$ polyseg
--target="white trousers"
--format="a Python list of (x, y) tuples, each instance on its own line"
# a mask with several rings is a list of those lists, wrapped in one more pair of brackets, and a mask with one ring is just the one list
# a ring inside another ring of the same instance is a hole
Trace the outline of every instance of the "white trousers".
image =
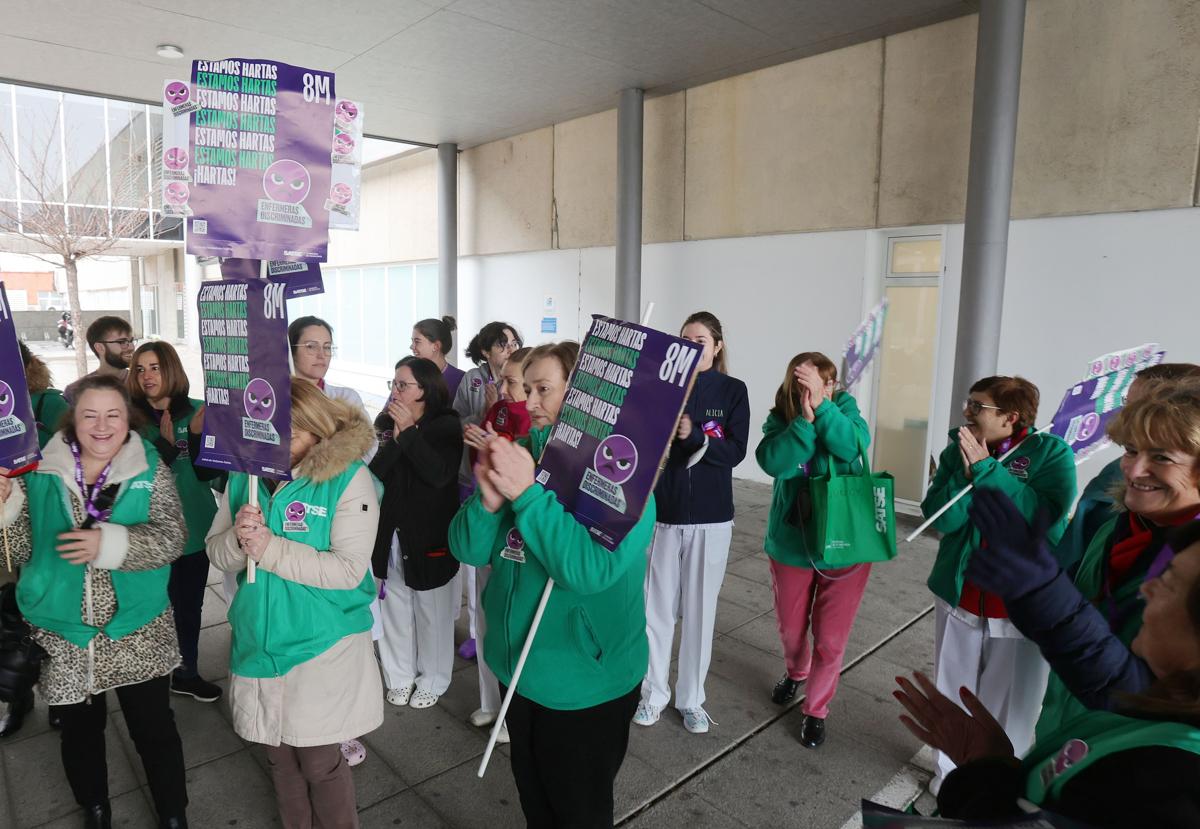
[(482, 610), (482, 594), (490, 576), (491, 566), (471, 568), (474, 572), (474, 606), (477, 610), (474, 633), (476, 640), (476, 660), (479, 682), (480, 709), (487, 712), (498, 712), (502, 702), (497, 678), (488, 666), (484, 657), (484, 644), (486, 636), (486, 615)]
[(670, 698), (669, 674), (676, 619), (682, 619), (674, 706), (681, 710), (701, 707), (705, 700), (704, 683), (710, 664), (718, 594), (724, 577), (732, 535), (733, 522), (676, 526), (656, 522), (645, 583), (649, 661), (647, 674), (642, 684), (642, 700), (655, 707), (664, 707)]
[[(1021, 635), (1008, 620), (976, 617), (939, 599), (936, 603), (935, 664), (937, 689), (962, 707), (958, 689), (964, 686), (974, 693), (1005, 730), (1018, 757), (1023, 756), (1033, 745), (1035, 727), (1047, 685), (1050, 668), (1035, 644)], [(956, 765), (943, 752), (935, 751), (936, 777), (940, 782)]]
[(454, 614), (457, 596), (461, 590), (460, 576), (456, 575), (447, 585), (430, 590), (414, 591), (405, 584), (402, 571), (389, 564), (385, 596), (379, 603), (383, 634), (377, 643), (387, 689), (406, 688), (415, 683), (417, 689), (427, 691), (440, 696), (447, 690), (452, 676), (454, 652)]
[[(477, 568), (471, 565), (462, 565), (459, 571), (465, 573), (463, 580), (465, 584), (468, 618), (469, 636), (477, 640), (477, 652), (479, 649), (478, 644), (480, 624), (479, 619), (479, 603), (478, 599), (482, 592), (482, 586), (478, 577)], [(460, 615), (462, 602), (460, 593), (459, 608)]]

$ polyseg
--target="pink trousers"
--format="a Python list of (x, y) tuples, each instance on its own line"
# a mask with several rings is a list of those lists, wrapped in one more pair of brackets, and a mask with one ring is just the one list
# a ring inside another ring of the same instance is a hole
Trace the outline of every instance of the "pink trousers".
[[(795, 680), (807, 680), (802, 712), (824, 720), (837, 687), (850, 632), (870, 574), (869, 563), (819, 572), (815, 569), (791, 566), (769, 559), (777, 620), (788, 676)], [(808, 639), (811, 629), (812, 645)]]

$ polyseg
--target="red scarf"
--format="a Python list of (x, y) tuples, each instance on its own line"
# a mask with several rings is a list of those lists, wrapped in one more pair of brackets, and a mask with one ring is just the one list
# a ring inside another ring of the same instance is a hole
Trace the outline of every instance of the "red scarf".
[[(1141, 556), (1153, 541), (1154, 531), (1158, 528), (1131, 512), (1128, 516), (1130, 535), (1113, 545), (1109, 556), (1108, 585), (1110, 591), (1115, 591), (1119, 585), (1124, 583)], [(1196, 518), (1196, 511), (1191, 508), (1178, 515), (1166, 518), (1161, 526), (1183, 526)]]
[[(971, 613), (987, 618), (1008, 619), (1007, 610), (999, 596), (982, 590), (968, 579), (964, 583), (960, 598), (959, 607)], [(1027, 427), (992, 446), (988, 453), (997, 460), (1028, 437), (1031, 430)]]

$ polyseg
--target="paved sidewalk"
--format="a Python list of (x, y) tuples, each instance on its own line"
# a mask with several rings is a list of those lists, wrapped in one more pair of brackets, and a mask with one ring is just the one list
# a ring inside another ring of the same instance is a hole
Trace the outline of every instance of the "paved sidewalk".
[[(799, 707), (780, 709), (768, 699), (783, 668), (775, 627), (769, 573), (761, 546), (771, 491), (765, 485), (737, 482), (738, 516), (728, 572), (721, 594), (706, 708), (718, 723), (707, 735), (689, 735), (672, 708), (650, 729), (633, 726), (629, 753), (617, 782), (617, 822), (633, 827), (839, 827), (852, 824), (860, 798), (874, 795), (907, 770), (919, 746), (901, 727), (890, 691), (893, 676), (911, 668), (930, 668), (933, 642), (931, 600), (923, 582), (932, 562), (934, 544), (926, 539), (905, 547), (897, 561), (876, 567), (851, 638), (843, 680), (828, 721), (829, 739), (821, 749), (811, 752), (798, 745)], [(363, 827), (480, 827), (484, 829), (524, 825), (503, 746), (482, 781), (475, 776), (487, 735), (465, 721), (478, 702), (475, 664), (457, 660), (452, 686), (436, 707), (424, 711), (387, 706), (384, 726), (364, 737), (370, 756), (354, 773)], [(227, 706), (177, 698), (174, 704), (187, 758), (192, 827), (270, 827), (279, 825), (262, 747), (246, 744), (232, 732)], [(81, 821), (61, 770), (58, 735), (49, 729), (41, 703), (20, 733), (0, 746), (0, 827), (76, 827)], [(152, 827), (153, 815), (141, 765), (114, 700), (110, 702), (109, 776), (116, 826)], [(200, 659), (203, 676), (227, 684), (229, 636), (219, 574), (214, 571), (205, 605)]]

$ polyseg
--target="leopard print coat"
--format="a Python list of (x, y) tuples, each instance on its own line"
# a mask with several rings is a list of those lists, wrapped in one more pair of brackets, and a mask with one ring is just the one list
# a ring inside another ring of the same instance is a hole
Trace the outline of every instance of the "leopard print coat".
[[(137, 630), (115, 641), (99, 632), (86, 649), (78, 647), (52, 631), (34, 627), (34, 639), (48, 652), (39, 681), (40, 692), (49, 705), (64, 705), (85, 701), (90, 695), (166, 675), (181, 663), (172, 610), (169, 606), (163, 613)], [(150, 503), (150, 520), (145, 524), (128, 527), (128, 550), (119, 568), (126, 571), (150, 570), (166, 565), (180, 556), (186, 536), (186, 527), (174, 480), (169, 468), (160, 463), (156, 469)], [(14, 566), (28, 562), (32, 554), (31, 515), (19, 483), (0, 517), (9, 525), (7, 532)], [(38, 471), (60, 475), (68, 492), (76, 527), (85, 519), (81, 498), (74, 480), (74, 463), (70, 450), (57, 434), (47, 445)], [(101, 627), (113, 618), (117, 604), (110, 571), (88, 565), (86, 578), (90, 580), (92, 622)], [(109, 481), (114, 484), (135, 476), (146, 468), (145, 449), (135, 434), (116, 457)], [(87, 590), (80, 607), (81, 619), (89, 619)]]

